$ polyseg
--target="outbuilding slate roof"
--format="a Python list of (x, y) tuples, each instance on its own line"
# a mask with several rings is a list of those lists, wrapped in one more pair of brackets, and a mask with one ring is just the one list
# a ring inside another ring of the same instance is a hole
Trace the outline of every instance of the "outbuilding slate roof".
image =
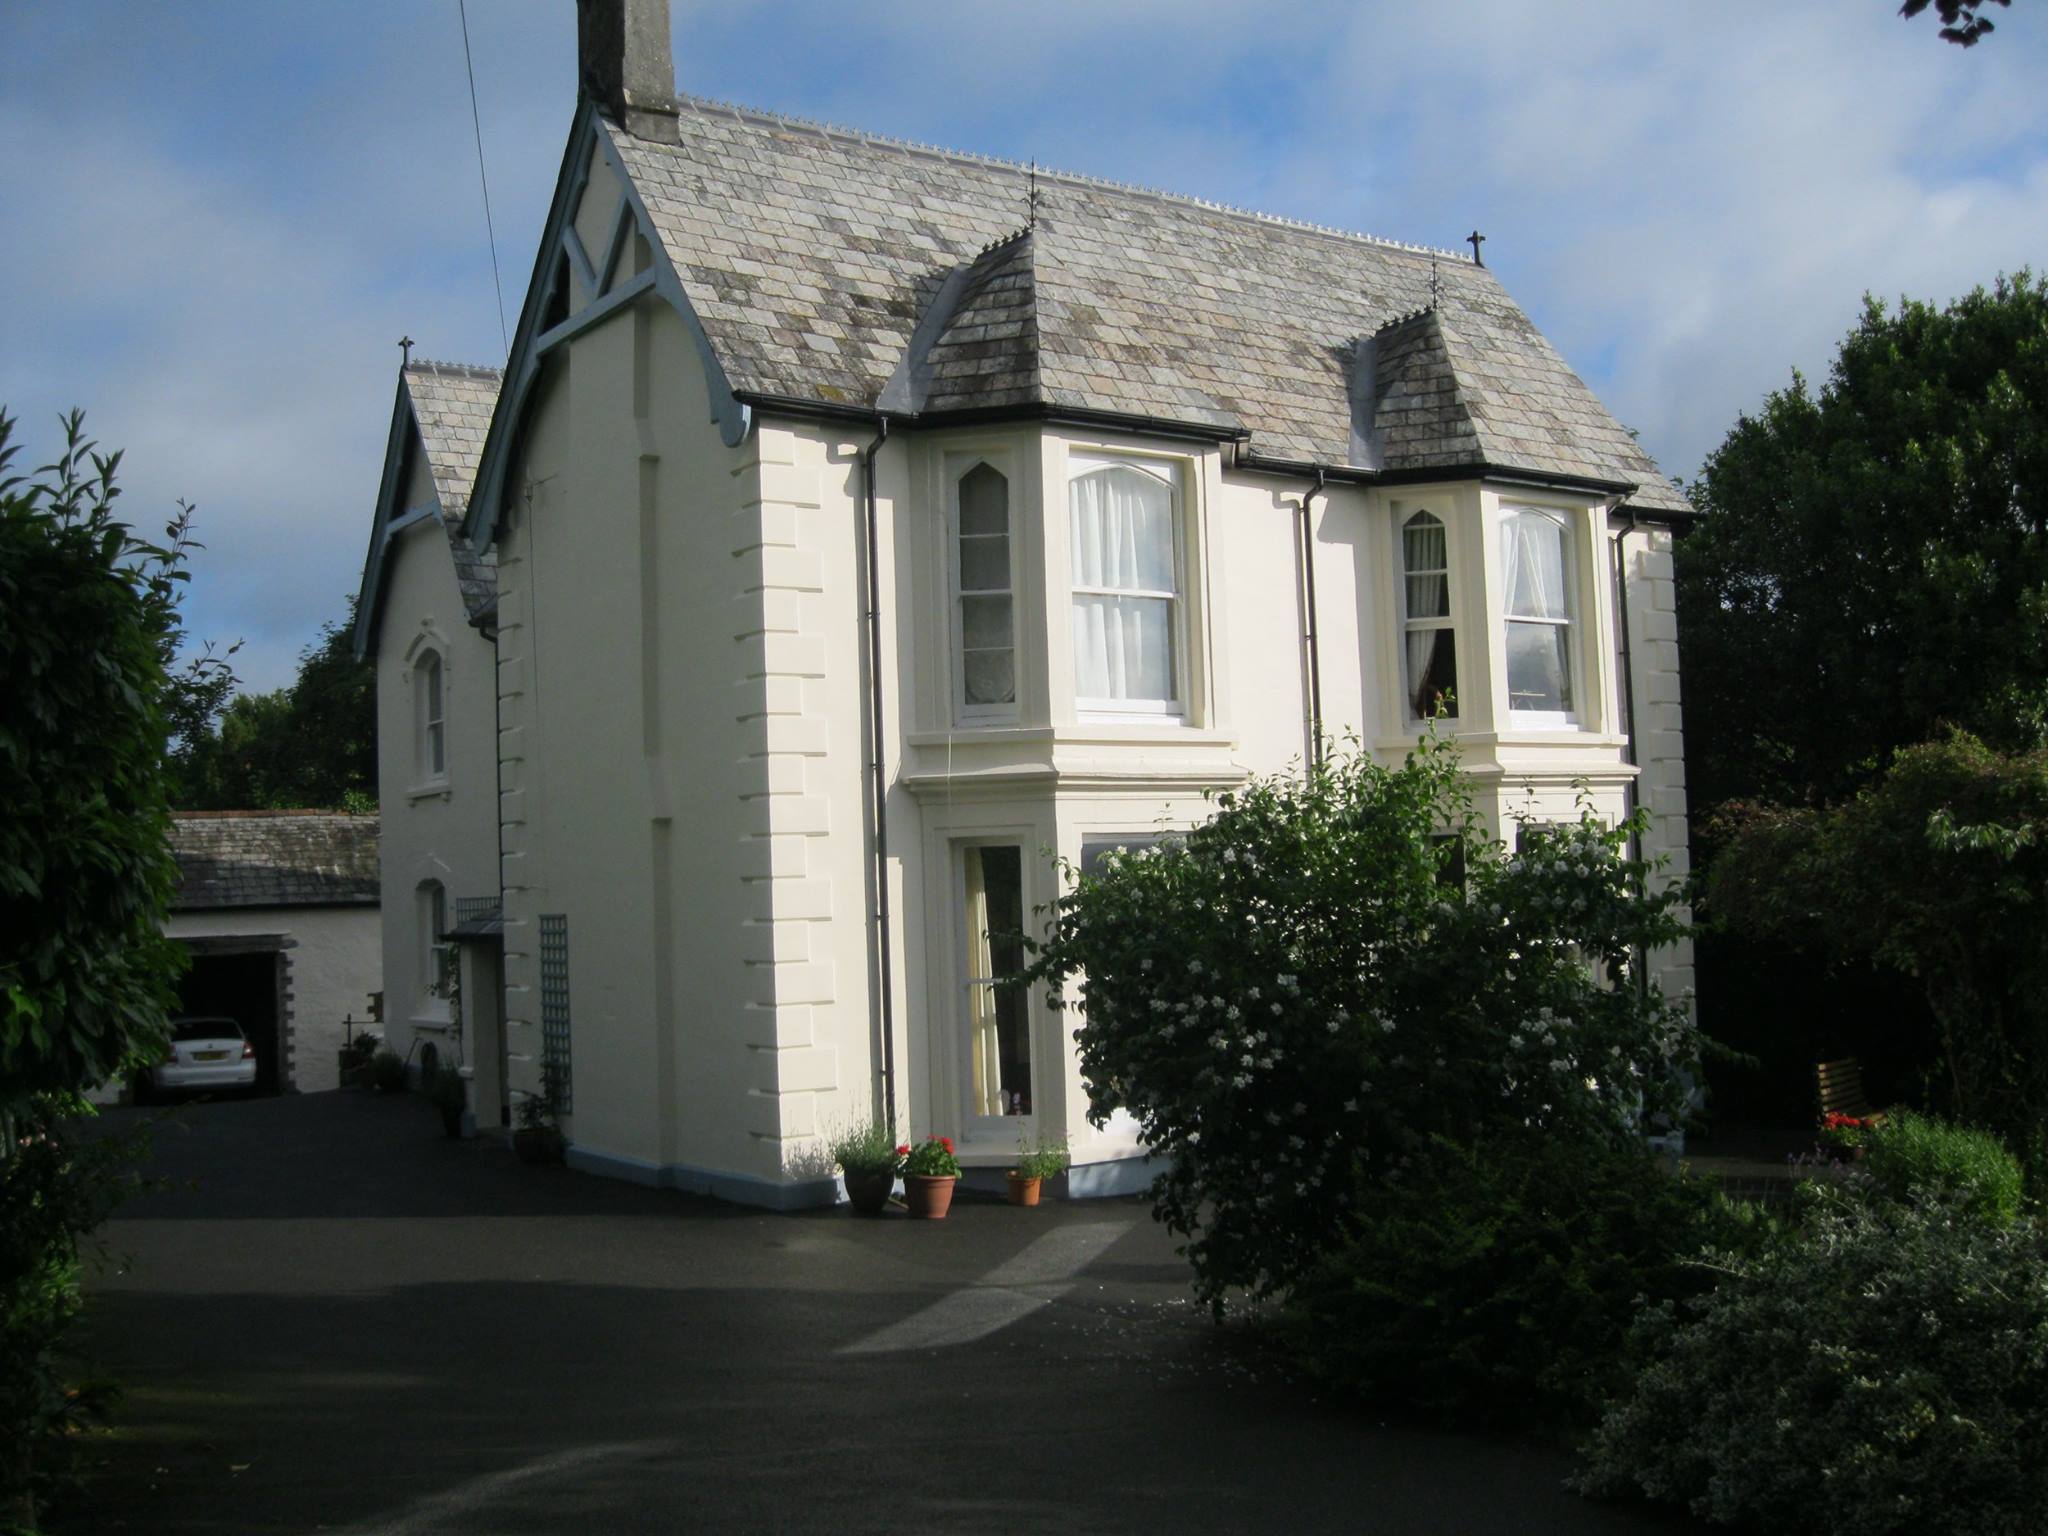
[[(755, 400), (875, 406), (893, 379), (913, 378), (918, 411), (1024, 405), (1138, 417), (1246, 435), (1248, 450), (1269, 460), (1412, 472), (1471, 465), (1637, 486), (1635, 505), (1683, 512), (1685, 501), (1485, 269), (1466, 258), (1045, 170), (1022, 167), (684, 97), (676, 147), (612, 133), (618, 151), (736, 393)], [(1433, 309), (1432, 387), (1380, 398), (1380, 370), (1359, 367), (1365, 344), (1395, 320)], [(919, 326), (936, 304), (957, 306), (940, 327)], [(1360, 463), (1377, 437), (1385, 462)]]
[(329, 812), (178, 812), (172, 820), (171, 841), (181, 880), (172, 904), (175, 911), (239, 908), (376, 904), (379, 900), (379, 818), (334, 814)]
[(488, 611), (496, 598), (495, 551), (478, 553), (460, 533), (483, 448), (503, 380), (500, 369), (422, 359), (405, 365), (404, 381), (437, 497), (468, 616), (473, 619)]

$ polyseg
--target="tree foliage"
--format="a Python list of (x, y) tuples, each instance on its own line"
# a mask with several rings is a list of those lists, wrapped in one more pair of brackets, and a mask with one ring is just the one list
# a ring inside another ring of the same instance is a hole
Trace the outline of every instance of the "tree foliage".
[(1625, 855), (1630, 828), (1606, 829), (1593, 820), (1527, 832), (1523, 852), (1509, 856), (1476, 821), (1453, 748), (1430, 736), (1397, 768), (1352, 755), (1298, 778), (1269, 778), (1217, 797), (1217, 815), (1179, 839), (1106, 860), (1062, 898), (1025, 978), (1086, 1015), (1075, 1034), (1094, 1123), (1122, 1110), (1168, 1164), (1153, 1188), (1156, 1214), (1187, 1237), (1201, 1295), (1217, 1304), (1228, 1287), (1282, 1290), (1329, 1248), (1362, 1192), (1404, 1178), (1434, 1135), (1472, 1146), (1496, 1126), (1534, 1127), (1555, 1138), (1627, 1145), (1641, 1134), (1641, 1114), (1677, 1108), (1673, 1070), (1695, 1054), (1686, 1015), (1630, 970), (1637, 954), (1679, 934), (1672, 893), (1645, 894), (1652, 872)]
[(2008, 8), (2012, 0), (1903, 0), (1899, 14), (1907, 20), (1917, 16), (1933, 5), (1942, 24), (1938, 35), (1945, 41), (1964, 47), (1972, 47), (1985, 36), (1996, 30), (1994, 22), (1982, 12), (1987, 3)]
[(377, 791), (375, 744), (375, 668), (353, 655), (354, 599), (345, 619), (324, 624), (317, 640), (301, 653), (297, 678), (289, 688), (234, 697), (205, 728), (186, 738), (172, 754), (172, 797), (179, 809), (371, 808)]
[(0, 678), (0, 938), (0, 1120), (38, 1093), (79, 1091), (117, 1073), (158, 1045), (179, 962), (176, 948), (159, 932), (174, 880), (163, 779), (170, 655), (179, 634), (177, 603), (189, 541), (190, 511), (182, 508), (159, 546), (140, 541), (113, 515), (119, 454), (97, 454), (76, 412), (65, 421), (65, 450), (32, 480), (10, 474), (12, 422), (0, 413)]
[(1704, 518), (1676, 551), (1685, 661), (1689, 771), (1696, 804), (1754, 796), (1796, 805), (1838, 799), (1860, 787), (1898, 747), (1935, 738), (1944, 724), (1958, 725), (2001, 747), (2030, 747), (2048, 739), (2048, 285), (2023, 271), (1942, 308), (1906, 300), (1894, 311), (1871, 299), (1818, 394), (1800, 378), (1736, 424), (1690, 491)]
[(1736, 805), (1723, 817), (1724, 846), (1705, 877), (1706, 911), (1742, 935), (1794, 943), (1814, 955), (1865, 958), (1917, 980), (1939, 1025), (1954, 1115), (1999, 1133), (2039, 1168), (2044, 1160), (2043, 1131), (2048, 1125), (2048, 749), (2004, 754), (1961, 732), (1901, 752), (1880, 779), (1848, 802), (1826, 809)]

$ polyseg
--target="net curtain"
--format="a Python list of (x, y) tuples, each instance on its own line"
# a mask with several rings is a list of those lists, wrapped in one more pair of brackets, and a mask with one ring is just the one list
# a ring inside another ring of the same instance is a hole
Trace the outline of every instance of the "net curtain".
[(1074, 594), (1073, 618), (1076, 694), (1085, 699), (1171, 702), (1175, 697), (1172, 602), (1177, 591), (1173, 492), (1168, 483), (1134, 468), (1114, 466), (1081, 475), (1070, 484), (1070, 524)]

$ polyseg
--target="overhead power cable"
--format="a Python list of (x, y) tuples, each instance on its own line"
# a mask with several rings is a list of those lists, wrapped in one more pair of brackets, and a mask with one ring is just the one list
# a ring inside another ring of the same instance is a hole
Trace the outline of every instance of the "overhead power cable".
[(473, 64), (466, 18), (466, 0), (458, 0), (458, 12), (460, 18), (481, 186), (503, 349), (509, 361), (509, 335), (506, 324), (502, 287), (482, 141)]

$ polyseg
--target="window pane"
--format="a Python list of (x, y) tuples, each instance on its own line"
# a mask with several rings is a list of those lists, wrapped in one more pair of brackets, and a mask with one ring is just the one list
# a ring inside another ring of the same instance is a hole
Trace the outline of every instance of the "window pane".
[(975, 537), (960, 539), (961, 590), (966, 591), (1007, 591), (1010, 587), (1009, 544), (1007, 537)]
[(1403, 538), (1405, 568), (1410, 573), (1445, 571), (1448, 565), (1446, 531), (1440, 521), (1424, 512), (1411, 519), (1404, 527)]
[(1569, 660), (1569, 629), (1561, 624), (1508, 623), (1506, 629), (1507, 676), (1511, 710), (1567, 712), (1572, 708)]
[[(1457, 687), (1454, 632), (1448, 628), (1410, 630), (1406, 636), (1406, 680), (1410, 711), (1417, 720), (1434, 717), (1440, 699), (1447, 695), (1454, 695)], [(1453, 698), (1450, 711), (1455, 715), (1455, 702)]]
[(1029, 1114), (1032, 1106), (1027, 994), (1023, 989), (997, 989), (993, 979), (1017, 974), (1023, 963), (1020, 935), (1024, 916), (1021, 883), (1021, 849), (1009, 846), (965, 849), (967, 930), (969, 947), (968, 1007), (971, 1112), (988, 1116)]
[(1123, 598), (1077, 593), (1073, 601), (1072, 620), (1076, 694), (1082, 699), (1172, 702), (1176, 699), (1172, 644), (1172, 601), (1168, 599)]
[(977, 466), (962, 479), (959, 490), (960, 530), (963, 535), (1005, 535), (1008, 531), (1006, 479), (989, 465), (982, 464)]
[(1010, 704), (1015, 702), (1014, 653), (1007, 649), (968, 651), (963, 656), (964, 697), (968, 705)]
[(1174, 557), (1173, 498), (1170, 488), (1155, 476), (1133, 469), (1116, 467), (1081, 476), (1070, 486), (1070, 525), (1073, 549), (1073, 578), (1076, 586), (1178, 592)]
[(1565, 575), (1565, 536), (1563, 526), (1548, 516), (1525, 512), (1507, 516), (1502, 525), (1502, 559), (1506, 614), (1512, 617), (1569, 619)]
[(961, 602), (963, 646), (969, 650), (1009, 647), (1013, 642), (1011, 599), (1007, 596), (978, 596), (963, 598)]
[(1447, 574), (1435, 574), (1407, 575), (1406, 580), (1406, 612), (1409, 619), (1449, 617), (1450, 612)]

